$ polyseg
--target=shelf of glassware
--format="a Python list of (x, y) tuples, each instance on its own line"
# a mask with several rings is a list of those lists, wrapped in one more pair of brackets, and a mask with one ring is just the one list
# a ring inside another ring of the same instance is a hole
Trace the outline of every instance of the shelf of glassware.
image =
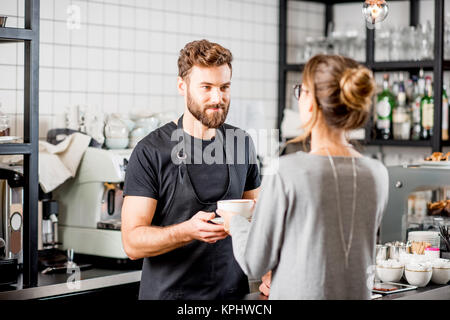
[(368, 145), (383, 146), (395, 146), (416, 147), (431, 147), (431, 140), (382, 140), (377, 139), (373, 140), (369, 140), (362, 143)]
[(2, 27), (4, 28), (0, 28), (0, 40), (1, 42), (8, 41), (20, 42), (33, 40), (34, 35), (34, 31), (29, 29), (20, 28), (16, 28)]
[[(400, 71), (405, 70), (405, 71), (417, 69), (432, 70), (435, 65), (435, 61), (431, 60), (425, 60), (423, 61), (397, 61), (375, 62), (370, 64), (364, 63), (369, 68), (374, 71)], [(285, 65), (285, 71), (293, 71), (300, 72), (304, 69), (305, 63), (301, 63), (299, 64), (289, 64)], [(445, 60), (443, 64), (443, 70), (450, 70), (450, 60)]]

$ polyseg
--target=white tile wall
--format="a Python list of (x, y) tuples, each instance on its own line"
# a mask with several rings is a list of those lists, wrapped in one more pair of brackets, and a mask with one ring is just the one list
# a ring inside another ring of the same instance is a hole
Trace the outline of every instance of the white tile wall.
[[(56, 119), (69, 105), (84, 104), (99, 106), (105, 113), (119, 112), (127, 113), (134, 109), (149, 109), (153, 112), (170, 111), (182, 112), (184, 104), (176, 89), (177, 59), (179, 51), (187, 42), (204, 38), (218, 42), (231, 50), (234, 56), (231, 114), (234, 102), (247, 101), (261, 107), (268, 129), (276, 126), (278, 66), (278, 0), (41, 0), (40, 89), (40, 137), (45, 138), (47, 130), (57, 123)], [(13, 44), (1, 44), (0, 63), (0, 101), (3, 111), (13, 116), (13, 134), (21, 135), (23, 128), (23, 93), (19, 89), (23, 87), (23, 61), (19, 60), (19, 53), (24, 51), (23, 45)], [(23, 27), (23, 0), (1, 0), (0, 12), (9, 16), (7, 27)], [(68, 29), (68, 18), (76, 18), (76, 10), (69, 14), (68, 8), (79, 8), (79, 28)]]
[[(177, 54), (185, 43), (197, 39), (205, 38), (216, 41), (229, 48), (234, 54), (233, 72), (232, 105), (244, 106), (249, 103), (259, 107), (269, 129), (276, 125), (278, 66), (278, 0), (41, 0), (40, 91), (40, 136), (44, 139), (47, 130), (57, 124), (57, 116), (65, 112), (67, 106), (77, 104), (87, 104), (100, 107), (106, 113), (118, 112), (127, 113), (134, 109), (149, 109), (155, 113), (169, 110), (180, 112), (184, 109), (183, 100), (176, 92)], [(0, 65), (0, 99), (2, 110), (13, 117), (13, 134), (21, 135), (23, 131), (23, 80), (23, 44), (1, 44)], [(319, 36), (324, 34), (324, 5), (306, 1), (288, 1), (288, 62), (295, 62), (297, 48), (303, 44), (307, 36)], [(361, 19), (348, 19), (348, 16), (360, 16), (360, 4), (343, 4), (335, 7), (336, 29), (361, 28)], [(0, 13), (9, 15), (8, 27), (23, 27), (23, 0), (0, 1)], [(400, 25), (408, 23), (403, 2), (390, 2), (392, 10), (388, 21)], [(80, 28), (71, 30), (67, 28), (68, 8), (71, 4), (80, 7)], [(433, 20), (432, 0), (421, 0), (420, 21)], [(301, 74), (291, 73), (288, 80), (288, 88), (300, 80)], [(414, 149), (407, 152), (421, 157), (424, 150)], [(367, 149), (376, 153), (379, 148), (373, 147)], [(450, 8), (450, 0), (446, 0), (446, 8)], [(288, 105), (295, 108), (295, 104), (288, 100)]]

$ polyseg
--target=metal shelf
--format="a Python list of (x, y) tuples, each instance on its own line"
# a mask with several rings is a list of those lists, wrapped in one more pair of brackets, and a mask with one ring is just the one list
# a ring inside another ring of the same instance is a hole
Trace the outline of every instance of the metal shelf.
[(305, 64), (287, 64), (286, 66), (285, 64), (284, 70), (288, 71), (301, 72), (303, 71)]
[(0, 144), (0, 155), (15, 155), (20, 154), (24, 155), (24, 161), (23, 170), (25, 181), (25, 185), (23, 189), (23, 225), (22, 229), (23, 261), (23, 279), (22, 283), (24, 288), (35, 287), (38, 285), (38, 199), (39, 187), (38, 170), (39, 106), (39, 94), (38, 90), (39, 86), (39, 52), (40, 0), (25, 0), (25, 28), (0, 28), (0, 42), (24, 42), (24, 134), (23, 138), (26, 143), (18, 143)]
[(435, 66), (435, 62), (430, 60), (425, 61), (393, 61), (379, 62), (375, 62), (371, 64), (368, 64), (368, 67), (374, 71), (404, 71), (424, 69), (425, 70), (433, 70)]
[[(423, 69), (428, 71), (434, 69), (434, 61), (430, 60), (424, 61), (389, 61), (375, 62), (371, 64), (368, 64), (364, 62), (359, 62), (365, 65), (369, 68), (374, 71), (403, 71), (416, 70)], [(284, 69), (287, 71), (295, 71), (300, 72), (304, 69), (305, 63), (301, 63), (299, 64), (287, 64)], [(444, 68), (450, 69), (450, 61), (444, 61)]]
[(35, 36), (35, 32), (32, 30), (20, 28), (10, 28), (6, 27), (4, 28), (0, 28), (0, 40), (5, 41), (12, 41), (16, 42), (29, 41), (33, 40)]
[(31, 144), (27, 143), (28, 144), (12, 143), (6, 143), (4, 144), (0, 144), (0, 155), (12, 155), (27, 154), (31, 154), (32, 152)]
[(431, 147), (431, 140), (416, 140), (418, 141), (412, 140), (381, 140), (375, 139), (377, 140), (370, 140), (363, 142), (363, 144), (368, 145), (374, 145), (391, 146), (395, 146), (414, 147)]

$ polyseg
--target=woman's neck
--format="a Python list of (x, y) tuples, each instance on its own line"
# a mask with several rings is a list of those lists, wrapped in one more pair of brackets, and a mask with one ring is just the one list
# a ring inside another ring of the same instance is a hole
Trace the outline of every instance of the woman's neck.
[(352, 148), (350, 143), (346, 139), (344, 130), (331, 129), (327, 126), (318, 122), (316, 126), (312, 129), (311, 134), (311, 153), (315, 154), (324, 155), (328, 155), (327, 150), (331, 155), (340, 156), (361, 156), (357, 151)]

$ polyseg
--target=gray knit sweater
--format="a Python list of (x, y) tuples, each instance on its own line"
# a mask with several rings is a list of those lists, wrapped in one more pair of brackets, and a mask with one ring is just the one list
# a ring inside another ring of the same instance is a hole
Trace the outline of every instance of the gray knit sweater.
[[(262, 186), (251, 224), (241, 216), (234, 216), (230, 223), (234, 255), (245, 273), (251, 278), (257, 279), (272, 269), (272, 281), (269, 299), (370, 299), (370, 290), (366, 284), (368, 276), (367, 270), (374, 262), (376, 235), (388, 198), (388, 171), (379, 161), (364, 157), (355, 159), (357, 170), (357, 182), (356, 205), (353, 240), (349, 256), (349, 267), (345, 269), (345, 257), (339, 228), (337, 204), (337, 195), (333, 173), (328, 157), (300, 152), (280, 158), (279, 168), (275, 174), (264, 176)], [(350, 157), (333, 157), (336, 166), (339, 182), (345, 240), (348, 244), (351, 216), (353, 188), (352, 161)]]

